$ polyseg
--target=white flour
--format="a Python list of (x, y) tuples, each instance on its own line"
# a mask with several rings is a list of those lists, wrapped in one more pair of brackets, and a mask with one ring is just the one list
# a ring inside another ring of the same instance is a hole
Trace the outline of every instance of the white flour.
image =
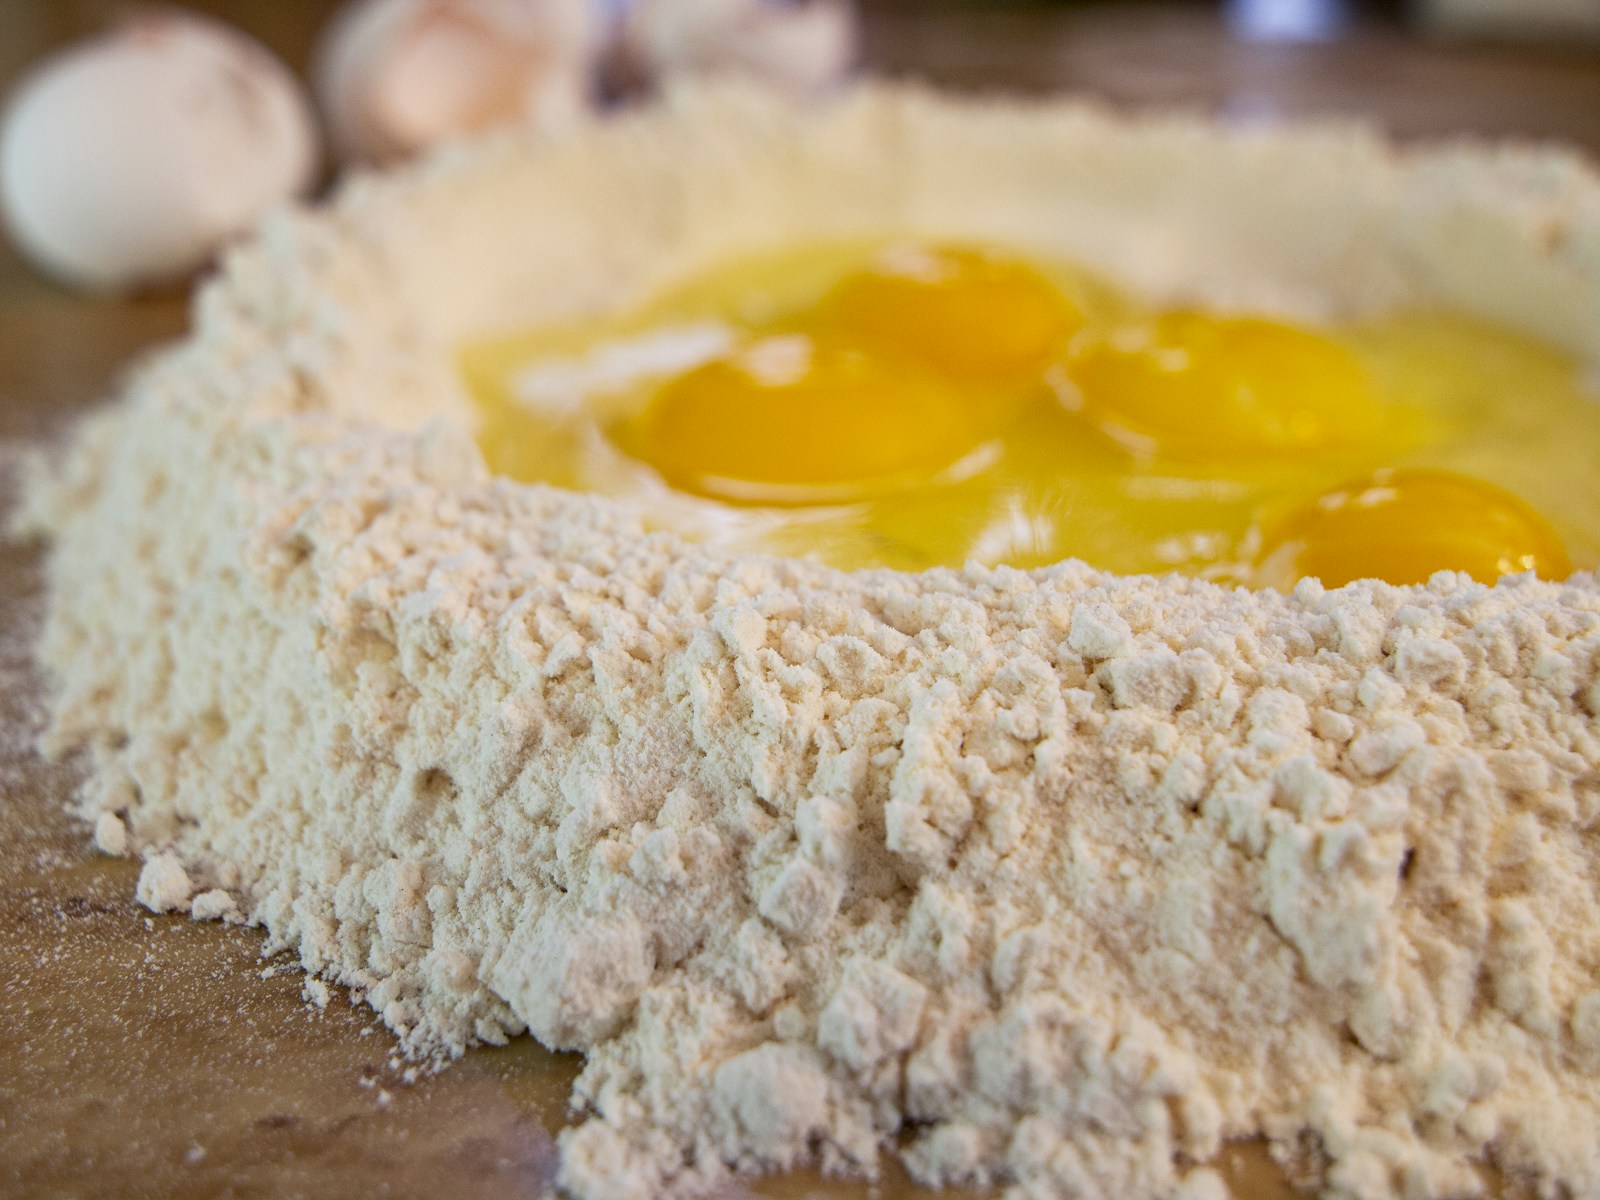
[[(734, 1168), (806, 1164), (865, 1175), (904, 1136), (910, 1170), (925, 1182), (1014, 1183), (1020, 1195), (1217, 1196), (1209, 1161), (1225, 1138), (1263, 1133), (1321, 1172), (1332, 1195), (1417, 1199), (1478, 1194), (1491, 1165), (1553, 1194), (1600, 1195), (1600, 585), (1521, 582), (1248, 594), (1177, 579), (1115, 579), (1071, 563), (1040, 572), (860, 573), (695, 550), (609, 502), (488, 479), (467, 431), (447, 349), (466, 331), (620, 301), (714, 252), (856, 223), (1025, 237), (1023, 208), (984, 205), (967, 162), (1047, 215), (1077, 203), (1106, 268), (1153, 286), (1303, 301), (1308, 276), (1346, 307), (1419, 296), (1549, 316), (1544, 335), (1600, 357), (1600, 185), (1568, 160), (1443, 154), (1406, 161), (1348, 132), (1232, 136), (1186, 123), (1126, 126), (1068, 108), (1028, 115), (871, 92), (828, 117), (805, 121), (745, 99), (715, 97), (556, 148), (495, 147), (348, 195), (332, 214), (283, 222), (210, 289), (192, 342), (151, 366), (32, 491), (31, 522), (54, 537), (52, 606), (42, 654), (58, 678), (53, 745), (94, 749), (84, 804), (104, 848), (145, 854), (144, 902), (259, 923), (317, 974), (361, 991), (413, 1051), (446, 1052), (523, 1032), (590, 1056), (574, 1097), (590, 1118), (563, 1136), (565, 1187), (585, 1198), (694, 1194)], [(1129, 184), (1155, 176), (1214, 183), (1170, 210)], [(1241, 224), (1238, 197), (1307, 177), (1284, 188)], [(1045, 179), (1040, 140), (1073, 169)]]

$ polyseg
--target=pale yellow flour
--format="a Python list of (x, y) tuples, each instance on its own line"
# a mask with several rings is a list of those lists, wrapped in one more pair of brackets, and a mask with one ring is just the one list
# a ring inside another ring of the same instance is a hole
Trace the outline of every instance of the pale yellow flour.
[(52, 537), (50, 618), (40, 653), (56, 680), (51, 747), (93, 751), (82, 803), (106, 851), (143, 854), (145, 904), (260, 923), (314, 973), (363, 993), (412, 1052), (443, 1055), (524, 1032), (589, 1055), (574, 1098), (588, 1118), (563, 1135), (563, 1186), (584, 1199), (701, 1194), (729, 1171), (807, 1164), (869, 1176), (900, 1137), (918, 1179), (1013, 1184), (1017, 1195), (1217, 1196), (1207, 1164), (1226, 1138), (1263, 1133), (1320, 1169), (1329, 1194), (1383, 1200), (1475, 1195), (1490, 1164), (1552, 1195), (1600, 1196), (1600, 584), (1437, 578), (1427, 587), (1247, 593), (1176, 578), (1113, 578), (1071, 562), (1046, 570), (844, 574), (803, 562), (722, 555), (655, 533), (620, 504), (487, 477), (450, 355), (463, 337), (623, 304), (707, 262), (785, 239), (884, 230), (997, 238), (1070, 255), (1145, 291), (1296, 311), (1359, 311), (1422, 301), (1463, 307), (1600, 360), (1600, 181), (1570, 158), (1454, 149), (1403, 155), (1350, 129), (1233, 133), (1191, 121), (1122, 121), (1066, 105), (1023, 111), (871, 89), (811, 117), (747, 95), (706, 94), (557, 143), (496, 143), (350, 188), (329, 211), (280, 219), (205, 289), (190, 340), (151, 363), (32, 485), (29, 523)]

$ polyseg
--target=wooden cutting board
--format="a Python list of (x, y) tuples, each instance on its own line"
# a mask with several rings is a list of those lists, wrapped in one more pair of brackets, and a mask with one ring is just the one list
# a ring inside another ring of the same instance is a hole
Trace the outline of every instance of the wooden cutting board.
[[(286, 957), (263, 959), (261, 932), (148, 914), (132, 903), (137, 865), (93, 854), (84, 825), (68, 815), (75, 766), (44, 763), (32, 753), (42, 685), (29, 661), (40, 612), (41, 548), (0, 544), (0, 1195), (11, 1196), (523, 1197), (540, 1194), (554, 1171), (553, 1131), (561, 1125), (576, 1058), (545, 1053), (526, 1037), (503, 1049), (476, 1049), (445, 1071), (408, 1080), (387, 1031), (339, 992), (320, 1010), (303, 998), (303, 978)], [(880, 65), (963, 83), (1041, 88), (1076, 82), (1115, 99), (1378, 113), (1409, 133), (1468, 127), (1554, 135), (1600, 147), (1600, 60), (1586, 55), (1412, 50), (1382, 39), (1323, 48), (1241, 47), (1186, 10), (1137, 25), (1124, 16), (1082, 18), (1014, 4), (990, 9), (885, 2), (868, 5), (868, 57)], [(110, 388), (128, 360), (183, 331), (186, 302), (181, 295), (125, 303), (71, 298), (37, 282), (0, 251), (0, 504), (15, 488), (14, 447), (56, 434)], [(110, 0), (8, 0), (0, 13), (0, 84), (39, 48), (93, 23)], [(328, 0), (210, 0), (300, 60)], [(834, 1197), (924, 1196), (891, 1170), (880, 1187), (842, 1185), (807, 1176), (762, 1183), (760, 1195)], [(1237, 1195), (1265, 1200), (1287, 1190), (1258, 1145), (1229, 1153)], [(1438, 95), (1456, 88), (1455, 107)]]

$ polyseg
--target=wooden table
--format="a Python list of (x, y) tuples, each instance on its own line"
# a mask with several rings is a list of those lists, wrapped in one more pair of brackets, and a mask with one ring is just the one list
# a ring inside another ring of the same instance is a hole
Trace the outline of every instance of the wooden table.
[[(136, 865), (94, 856), (82, 825), (67, 814), (75, 767), (44, 764), (30, 753), (40, 685), (28, 656), (39, 613), (39, 548), (0, 545), (0, 1064), (0, 1193), (9, 1196), (354, 1196), (503, 1197), (536, 1195), (554, 1170), (552, 1140), (576, 1064), (522, 1039), (506, 1049), (474, 1051), (448, 1071), (407, 1083), (383, 1028), (338, 997), (323, 1011), (305, 1003), (301, 977), (286, 959), (262, 960), (259, 932), (146, 914), (132, 904)], [(1380, 30), (1330, 44), (1295, 46), (1231, 42), (1205, 10), (1123, 5), (1100, 11), (1018, 4), (944, 5), (931, 0), (898, 0), (869, 6), (865, 56), (879, 70), (924, 75), (951, 86), (1038, 91), (1068, 86), (1123, 104), (1194, 105), (1248, 119), (1328, 112), (1381, 119), (1403, 137), (1463, 130), (1565, 139), (1600, 153), (1600, 58), (1591, 52), (1411, 46)], [(128, 358), (183, 331), (186, 304), (181, 294), (121, 303), (71, 297), (33, 278), (9, 252), (0, 250), (0, 446), (48, 437), (108, 389)], [(46, 47), (103, 19), (115, 0), (8, 0), (0, 9), (0, 82)], [(323, 0), (214, 0), (203, 6), (238, 20), (300, 64), (329, 5)], [(902, 1181), (874, 1190), (798, 1178), (764, 1184), (763, 1195), (889, 1196), (910, 1192)], [(1235, 1154), (1241, 1194), (1267, 1196), (1283, 1190), (1255, 1148)], [(12, 489), (15, 471), (0, 456), (0, 488)]]

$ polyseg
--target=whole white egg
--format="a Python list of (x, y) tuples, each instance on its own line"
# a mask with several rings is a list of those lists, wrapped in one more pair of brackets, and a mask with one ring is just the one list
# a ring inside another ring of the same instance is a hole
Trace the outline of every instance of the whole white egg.
[(41, 62), (19, 84), (0, 119), (0, 202), (10, 234), (21, 252), (42, 272), (70, 285), (112, 292), (181, 278), (204, 265), (224, 243), (254, 225), (266, 210), (304, 192), (314, 180), (319, 152), (314, 117), (302, 87), (285, 65), (248, 36), (211, 20), (159, 9), (142, 14), (110, 32), (81, 42)]

